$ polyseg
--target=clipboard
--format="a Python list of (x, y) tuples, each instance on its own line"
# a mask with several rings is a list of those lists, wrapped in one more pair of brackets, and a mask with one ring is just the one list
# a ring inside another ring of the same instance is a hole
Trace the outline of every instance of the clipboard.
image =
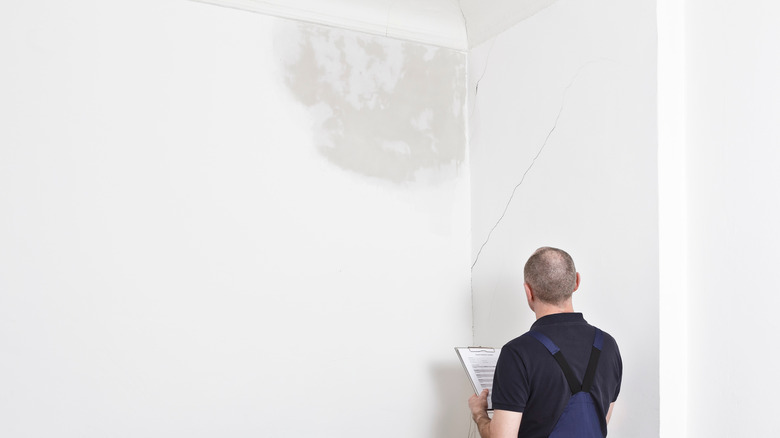
[(492, 410), (492, 394), (493, 378), (497, 362), (501, 349), (488, 347), (455, 347), (455, 350), (468, 376), (474, 390), (476, 394), (479, 394), (485, 389), (491, 390), (488, 397), (488, 410)]

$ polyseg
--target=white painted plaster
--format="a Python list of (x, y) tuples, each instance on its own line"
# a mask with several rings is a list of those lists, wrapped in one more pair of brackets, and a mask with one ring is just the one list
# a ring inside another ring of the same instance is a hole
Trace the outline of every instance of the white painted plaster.
[(487, 2), (480, 0), (459, 0), (458, 3), (462, 10), (469, 48), (474, 47), (505, 31), (520, 22), (530, 17), (559, 0), (494, 0)]
[(774, 2), (753, 0), (741, 2), (686, 1), (685, 20), (685, 60), (687, 156), (688, 302), (688, 437), (776, 436), (776, 395), (780, 387), (773, 374), (780, 366), (780, 350), (776, 341), (780, 326), (776, 311), (780, 304), (780, 299), (773, 281), (778, 265), (777, 249), (780, 245), (780, 200), (778, 196), (780, 156), (780, 88), (780, 58), (775, 54), (779, 36), (780, 5)]
[(655, 1), (627, 2), (616, 1), (584, 2), (562, 0), (471, 51), (470, 57), (470, 162), (472, 174), (472, 283), (474, 298), (475, 344), (499, 346), (526, 331), (534, 321), (523, 291), (522, 265), (535, 248), (548, 245), (569, 250), (582, 276), (582, 287), (574, 294), (574, 306), (589, 321), (614, 335), (620, 345), (624, 366), (623, 386), (610, 426), (610, 436), (657, 437), (659, 432), (658, 189), (656, 127), (656, 42)]
[(658, 161), (659, 201), (660, 353), (660, 431), (662, 437), (687, 436), (688, 402), (688, 329), (688, 261), (687, 198), (686, 141), (685, 62), (685, 3), (674, 0), (658, 0), (658, 134), (659, 138)]
[[(318, 151), (312, 123), (333, 116), (329, 105), (313, 111), (296, 99), (286, 79), (286, 63), (275, 45), (280, 19), (192, 2), (170, 1), (98, 2), (4, 2), (0, 8), (0, 49), (5, 67), (0, 70), (0, 248), (0, 437), (343, 436), (450, 438), (468, 429), (465, 400), (470, 390), (451, 347), (471, 341), (469, 274), (469, 182), (466, 158), (416, 170), (413, 182), (400, 184), (336, 167)], [(377, 66), (376, 81), (338, 89), (343, 99), (362, 102), (371, 87), (392, 87), (406, 58), (371, 59)], [(337, 61), (328, 60), (333, 72), (343, 72)], [(441, 105), (451, 114), (452, 95)], [(411, 113), (425, 115), (428, 105)], [(420, 45), (420, 58), (431, 50)]]

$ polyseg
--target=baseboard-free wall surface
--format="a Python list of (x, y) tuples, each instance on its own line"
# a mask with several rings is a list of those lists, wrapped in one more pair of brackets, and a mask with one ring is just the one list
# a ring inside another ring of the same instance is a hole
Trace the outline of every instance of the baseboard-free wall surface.
[(658, 268), (654, 2), (599, 1), (588, 5), (562, 0), (467, 53), (185, 1), (142, 1), (124, 4), (79, 0), (17, 3), (0, 5), (0, 97), (0, 351), (0, 435), (17, 437), (232, 436), (450, 437), (467, 433), (470, 420), (464, 406), (469, 388), (451, 347), (466, 344), (500, 345), (528, 329), (533, 320), (522, 294), (522, 264), (535, 247), (553, 244), (571, 252), (584, 279), (574, 307), (619, 340), (625, 364), (624, 386), (611, 427), (611, 435), (644, 437), (658, 435)]
[(11, 437), (263, 436), (452, 437), (468, 427), (463, 403), (469, 391), (451, 347), (471, 341), (469, 277), (469, 187), (465, 132), (465, 53), (303, 24), (187, 1), (93, 2), (8, 2), (0, 6), (0, 46), (4, 67), (0, 73), (0, 251), (0, 435)]
[[(688, 1), (685, 13), (685, 60), (688, 199), (686, 228), (688, 235), (688, 383), (687, 428), (689, 437), (769, 436), (776, 434), (774, 421), (778, 383), (772, 376), (780, 358), (776, 340), (780, 327), (776, 313), (780, 300), (773, 284), (778, 259), (780, 208), (778, 166), (780, 162), (780, 134), (777, 121), (780, 116), (780, 87), (777, 82), (780, 66), (775, 49), (780, 33), (776, 24), (780, 18), (780, 6), (768, 1), (724, 2), (715, 6), (708, 2)], [(713, 414), (724, 397), (729, 401), (728, 414), (713, 421)]]
[(659, 399), (658, 357), (658, 230), (655, 54), (656, 50), (655, 1), (627, 2), (614, 1), (580, 2), (562, 0), (470, 51), (470, 155), (472, 191), (472, 279), (476, 344), (500, 346), (528, 330), (534, 320), (523, 291), (523, 265), (532, 252), (540, 246), (556, 246), (571, 252), (583, 281), (574, 298), (574, 307), (590, 322), (613, 334), (620, 346), (624, 365), (623, 387), (610, 426), (610, 436), (658, 437)]

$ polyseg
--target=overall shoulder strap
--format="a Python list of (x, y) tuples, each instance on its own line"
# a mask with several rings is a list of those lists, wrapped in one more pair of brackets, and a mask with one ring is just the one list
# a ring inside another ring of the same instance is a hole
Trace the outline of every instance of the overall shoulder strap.
[(593, 344), (590, 357), (582, 385), (582, 391), (587, 392), (591, 390), (596, 370), (603, 344), (603, 333), (600, 329), (596, 328), (596, 330)]
[(603, 346), (603, 332), (597, 328), (596, 329), (590, 357), (582, 385), (577, 380), (571, 368), (556, 344), (545, 335), (537, 331), (530, 331), (529, 333), (546, 347), (546, 348), (553, 356), (562, 370), (570, 387), (572, 394), (575, 394), (581, 391), (589, 392), (592, 386), (601, 350)]
[(553, 355), (564, 374), (570, 388), (572, 395), (581, 391), (582, 386), (576, 378), (571, 368), (558, 347), (545, 335), (537, 331), (531, 331), (529, 333), (546, 347), (549, 352)]

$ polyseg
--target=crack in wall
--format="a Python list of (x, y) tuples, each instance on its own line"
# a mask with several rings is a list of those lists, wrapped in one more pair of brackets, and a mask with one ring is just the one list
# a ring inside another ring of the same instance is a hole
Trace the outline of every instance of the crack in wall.
[(486, 75), (490, 57), (494, 48), (497, 37), (492, 39), (490, 48), (488, 49), (488, 53), (485, 59), (483, 70), (478, 80), (476, 80), (474, 88), (474, 97), (473, 101), (472, 106), (469, 113), (469, 118), (473, 115), (476, 108), (477, 98), (479, 90), (479, 85)]
[[(484, 249), (489, 242), (493, 233), (505, 217), (517, 191), (523, 183), (526, 177), (546, 147), (550, 138), (557, 128), (561, 116), (565, 107), (566, 100), (569, 90), (573, 85), (582, 72), (585, 67), (600, 60), (592, 60), (581, 65), (568, 84), (564, 89), (561, 104), (552, 127), (548, 132), (541, 146), (522, 176), (519, 182), (515, 185), (505, 206), (500, 216), (489, 232), (485, 240), (480, 247), (471, 266), (472, 272), (475, 267)], [(473, 295), (473, 275), (472, 277), (472, 297)]]
[[(475, 112), (480, 83), (484, 78), (487, 72), (490, 58), (496, 41), (498, 37), (497, 36), (492, 39), (491, 45), (485, 58), (484, 65), (480, 77), (475, 81), (473, 102), (470, 110), (468, 114), (468, 118), (467, 123), (471, 124), (471, 119)], [(472, 344), (474, 344), (476, 333), (475, 326), (476, 316), (474, 313), (475, 305), (474, 298), (473, 275), (470, 278), (472, 321)], [(468, 144), (470, 147), (473, 133), (469, 127), (468, 134)], [(473, 270), (475, 262), (471, 268)]]
[(465, 50), (467, 51), (470, 49), (468, 29), (468, 22), (460, 0), (457, 0), (457, 5), (460, 11), (463, 20), (464, 26), (464, 32), (466, 37), (465, 46)]

